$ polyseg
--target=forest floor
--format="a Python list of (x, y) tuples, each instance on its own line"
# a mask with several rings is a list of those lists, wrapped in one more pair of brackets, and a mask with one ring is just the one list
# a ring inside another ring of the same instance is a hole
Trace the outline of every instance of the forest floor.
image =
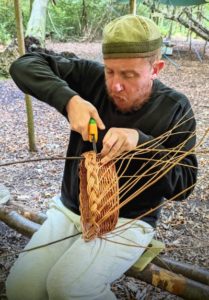
[[(33, 103), (36, 137), (38, 153), (29, 153), (28, 148), (24, 94), (17, 88), (11, 79), (0, 81), (0, 151), (1, 163), (5, 162), (51, 156), (65, 155), (69, 136), (69, 123), (54, 109), (34, 99)], [(209, 246), (208, 242), (209, 230), (209, 156), (206, 152), (209, 146), (209, 140), (207, 137), (197, 149), (197, 153), (199, 164), (198, 182), (194, 190), (187, 200), (182, 202), (171, 202), (164, 206), (157, 229), (156, 237), (169, 246), (173, 246), (173, 251), (164, 250), (164, 255), (189, 264), (200, 266), (209, 270)], [(160, 76), (161, 80), (168, 85), (179, 90), (187, 95), (191, 102), (197, 121), (197, 130), (198, 142), (209, 127), (209, 54), (208, 48), (203, 62), (198, 59), (204, 44), (194, 42), (191, 53), (186, 42), (177, 42), (171, 57), (172, 61), (166, 59), (166, 67)], [(64, 161), (50, 161), (14, 165), (0, 168), (0, 182), (8, 188), (11, 194), (11, 200), (26, 208), (31, 208), (35, 211), (46, 211), (50, 199), (59, 192), (63, 173)], [(13, 253), (22, 249), (29, 240), (0, 222), (0, 300), (5, 299), (5, 280), (10, 268), (17, 256)], [(163, 299), (182, 299), (143, 282), (129, 277), (124, 276), (113, 284), (112, 288), (118, 299), (158, 300)], [(47, 47), (59, 52), (64, 51), (70, 51), (81, 57), (92, 59), (101, 60), (100, 43), (83, 44), (75, 43), (57, 43), (47, 42)], [(11, 254), (5, 258), (4, 254)]]

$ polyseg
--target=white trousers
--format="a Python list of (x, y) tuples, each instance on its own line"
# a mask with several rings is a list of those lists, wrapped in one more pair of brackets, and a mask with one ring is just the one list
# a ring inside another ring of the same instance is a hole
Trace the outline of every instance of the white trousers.
[[(108, 234), (104, 235), (108, 240), (98, 238), (86, 243), (80, 235), (46, 247), (21, 254), (12, 268), (6, 282), (7, 296), (9, 300), (79, 300), (112, 300), (116, 298), (110, 289), (110, 284), (125, 272), (136, 262), (152, 239), (154, 234), (154, 229), (148, 224), (142, 221), (138, 221), (124, 226), (119, 230), (116, 229)], [(62, 204), (58, 197), (54, 197), (51, 206), (47, 213), (47, 219), (38, 231), (34, 235), (26, 247), (26, 249), (54, 241), (77, 233), (81, 231), (80, 222), (80, 217), (69, 210)], [(128, 219), (120, 218), (118, 222), (117, 226), (127, 223)]]

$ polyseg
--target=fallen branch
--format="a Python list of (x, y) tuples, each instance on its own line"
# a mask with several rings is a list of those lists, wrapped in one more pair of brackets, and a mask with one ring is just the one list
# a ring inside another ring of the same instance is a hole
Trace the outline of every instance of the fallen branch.
[[(47, 218), (46, 214), (42, 212), (37, 212), (31, 211), (31, 210), (16, 204), (15, 201), (12, 201), (10, 200), (8, 205), (4, 208), (9, 212), (10, 211), (15, 211), (22, 216), (31, 221), (41, 225)], [(2, 209), (3, 211), (4, 209), (3, 207), (0, 207), (0, 213)], [(18, 231), (18, 227), (16, 230)]]
[(163, 257), (155, 257), (152, 262), (156, 265), (163, 268), (171, 271), (177, 274), (180, 274), (188, 278), (199, 282), (205, 284), (209, 286), (209, 272), (206, 270), (197, 266), (192, 265), (176, 261), (172, 259)]
[[(209, 32), (207, 28), (202, 26), (202, 24), (198, 22), (198, 21), (194, 19), (192, 14), (190, 13), (189, 13), (188, 9), (184, 9), (178, 16), (173, 14), (169, 14), (168, 10), (166, 7), (162, 9), (163, 8), (158, 8), (155, 4), (155, 2), (148, 0), (144, 0), (143, 3), (145, 5), (149, 8), (152, 8), (155, 12), (159, 13), (165, 18), (169, 20), (177, 22), (187, 28), (192, 32), (193, 32), (198, 36), (205, 40), (205, 41), (209, 41)], [(187, 18), (181, 16), (184, 14), (184, 12), (187, 17)]]
[(156, 287), (158, 287), (171, 293), (184, 298), (184, 299), (197, 300), (209, 299), (209, 286), (187, 278), (181, 275), (179, 275), (164, 269), (151, 263), (144, 270), (139, 272), (137, 268), (132, 267), (126, 274), (127, 275), (133, 277), (151, 284)]
[(22, 216), (17, 212), (15, 211), (10, 211), (12, 210), (4, 207), (0, 207), (0, 220), (2, 221), (10, 227), (17, 231), (18, 232), (28, 237), (31, 237), (35, 231), (36, 232), (39, 229), (40, 225), (34, 222), (29, 220), (26, 218)]
[(46, 219), (46, 215), (42, 213), (36, 213), (29, 211), (24, 211), (20, 213), (22, 214), (21, 215), (26, 218), (33, 222), (34, 224), (34, 222), (41, 225)]

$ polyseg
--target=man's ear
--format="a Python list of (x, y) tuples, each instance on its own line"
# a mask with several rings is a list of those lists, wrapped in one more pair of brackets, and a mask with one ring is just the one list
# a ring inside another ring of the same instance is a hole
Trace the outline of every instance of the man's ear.
[(155, 79), (159, 73), (164, 67), (165, 66), (165, 62), (162, 60), (157, 60), (159, 61), (155, 61), (153, 64), (152, 69), (153, 67), (152, 74), (153, 79)]

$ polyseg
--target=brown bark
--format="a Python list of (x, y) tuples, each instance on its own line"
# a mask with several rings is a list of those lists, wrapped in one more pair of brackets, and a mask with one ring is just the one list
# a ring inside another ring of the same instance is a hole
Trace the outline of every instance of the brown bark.
[(153, 261), (154, 264), (158, 266), (171, 271), (177, 274), (180, 274), (193, 280), (200, 282), (209, 286), (209, 273), (208, 271), (197, 266), (192, 265), (176, 261), (172, 259), (163, 257), (156, 257)]
[(141, 280), (151, 284), (154, 286), (158, 287), (171, 293), (184, 298), (184, 299), (197, 300), (209, 299), (209, 286), (192, 280), (185, 277), (164, 269), (160, 267), (153, 264), (149, 264), (143, 271), (139, 272), (136, 268), (133, 267), (125, 274)]

